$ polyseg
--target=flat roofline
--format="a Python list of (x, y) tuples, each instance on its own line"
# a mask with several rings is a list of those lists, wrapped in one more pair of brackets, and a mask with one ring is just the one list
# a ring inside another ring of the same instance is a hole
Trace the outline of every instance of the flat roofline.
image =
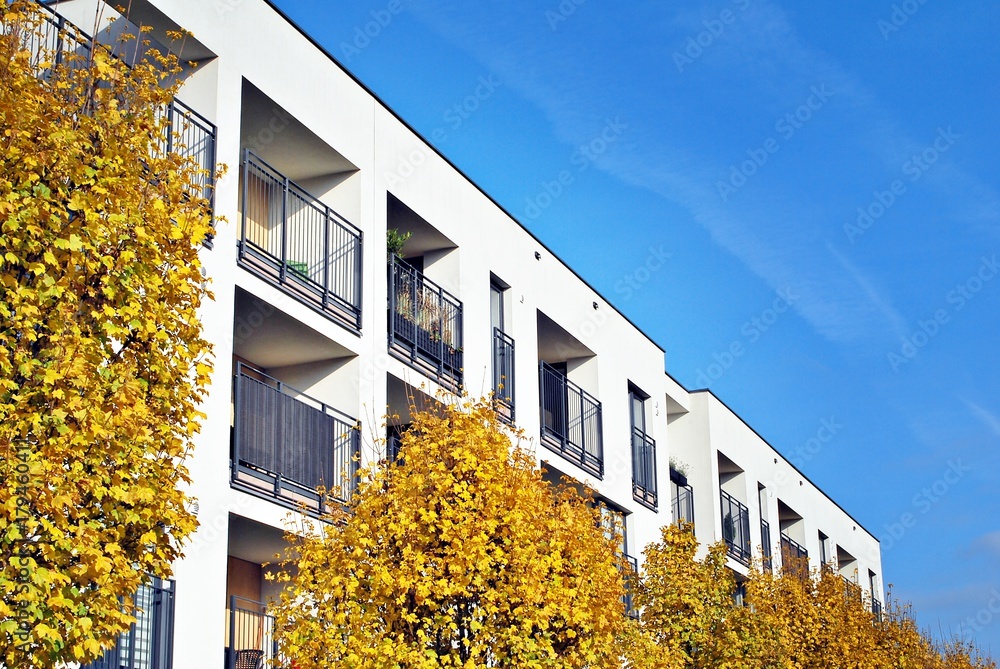
[(859, 521), (797, 467), (790, 461), (753, 427), (709, 388), (705, 388), (689, 391), (692, 394), (709, 394), (767, 445), (772, 451), (789, 465), (813, 487), (818, 491), (870, 536), (880, 545), (880, 539)]
[(547, 245), (543, 242), (505, 207), (497, 201), (475, 181), (453, 162), (379, 96), (344, 65), (329, 51), (291, 18), (271, 0), (263, 0), (266, 4), (318, 49), (367, 93), (384, 109), (426, 145), (469, 183), (507, 216), (536, 242), (609, 306), (640, 334), (656, 347), (664, 355), (665, 349), (609, 300), (583, 277), (578, 273)]
[[(412, 133), (527, 234), (586, 286), (605, 302), (632, 327), (658, 349), (664, 355), (666, 350), (575, 270), (509, 211), (408, 122), (367, 85), (345, 66), (328, 50), (299, 25), (271, 0), (263, 0), (267, 5), (322, 53), (408, 130)], [(798, 473), (854, 522), (880, 544), (880, 540), (870, 531), (785, 457), (737, 413), (709, 389), (689, 390), (664, 368), (664, 373), (679, 386), (690, 394), (699, 393), (709, 393), (756, 435), (776, 454), (784, 460)]]

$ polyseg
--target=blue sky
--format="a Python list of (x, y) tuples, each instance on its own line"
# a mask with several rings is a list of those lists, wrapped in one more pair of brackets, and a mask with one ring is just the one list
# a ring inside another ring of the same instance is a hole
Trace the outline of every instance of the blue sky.
[[(667, 370), (690, 389), (708, 386), (883, 541), (884, 572), (897, 597), (914, 602), (920, 623), (935, 632), (971, 632), (980, 644), (1000, 653), (1000, 291), (1000, 185), (998, 179), (1000, 84), (1000, 6), (983, 0), (795, 3), (764, 0), (673, 2), (378, 0), (332, 3), (315, 0), (277, 0), (277, 5), (667, 350)], [(818, 450), (806, 448), (825, 423), (837, 425), (834, 436)], [(644, 269), (652, 254), (670, 255), (657, 272)], [(769, 311), (777, 299), (792, 303), (783, 314)]]

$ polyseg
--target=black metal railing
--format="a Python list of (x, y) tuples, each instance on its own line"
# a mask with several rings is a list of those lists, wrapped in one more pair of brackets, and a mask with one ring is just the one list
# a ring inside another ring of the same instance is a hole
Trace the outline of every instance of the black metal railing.
[(274, 663), (278, 657), (277, 643), (275, 637), (275, 618), (267, 613), (265, 603), (230, 595), (227, 613), (227, 626), (226, 665), (227, 669), (255, 669), (278, 666)]
[(217, 128), (209, 120), (178, 99), (174, 99), (163, 111), (167, 118), (171, 131), (166, 135), (164, 148), (167, 154), (174, 153), (193, 162), (201, 172), (196, 179), (194, 196), (205, 198), (214, 209), (214, 202)]
[(808, 552), (806, 548), (794, 540), (784, 532), (781, 532), (781, 540), (782, 562), (784, 571), (803, 577), (808, 576), (809, 571), (808, 556)]
[(761, 538), (762, 560), (762, 566), (765, 571), (771, 572), (773, 568), (771, 537), (769, 522), (761, 518)]
[(51, 75), (53, 66), (66, 66), (72, 68), (89, 67), (92, 55), (92, 46), (95, 42), (90, 35), (60, 15), (53, 8), (37, 1), (36, 6), (40, 9), (41, 22), (37, 29), (29, 32), (22, 36), (24, 48), (32, 55), (32, 65), (41, 78), (46, 79)]
[[(357, 483), (360, 449), (360, 432), (355, 419), (326, 405), (243, 363), (237, 363), (235, 378), (235, 420), (232, 459), (232, 482), (236, 485), (269, 495), (289, 503), (301, 504), (321, 514), (328, 495), (343, 503), (349, 500)], [(317, 489), (323, 487), (327, 495), (320, 495)]]
[(416, 368), (432, 377), (444, 386), (454, 390), (461, 389), (463, 368), (463, 309), (462, 302), (394, 254), (389, 261), (389, 290), (388, 338), (390, 351)]
[(631, 436), (631, 446), (633, 477), (633, 498), (645, 506), (655, 511), (658, 505), (658, 496), (656, 462), (656, 448), (655, 441), (639, 428), (633, 426)]
[(499, 328), (494, 328), (493, 335), (493, 399), (496, 410), (499, 416), (508, 423), (513, 423), (515, 419), (514, 396), (515, 382), (514, 369), (514, 340)]
[(720, 495), (721, 503), (722, 533), (727, 546), (727, 552), (734, 559), (748, 566), (751, 558), (751, 545), (748, 507), (726, 492), (722, 490)]
[(850, 600), (861, 601), (863, 595), (859, 585), (841, 574), (840, 577), (842, 580), (844, 587), (844, 594), (846, 599)]
[(871, 611), (876, 620), (880, 622), (882, 621), (883, 613), (883, 606), (881, 602), (876, 598), (875, 593), (872, 593)]
[(684, 523), (686, 527), (693, 530), (694, 526), (694, 499), (693, 490), (690, 485), (682, 485), (675, 481), (671, 481), (671, 511), (674, 524)]
[(583, 469), (599, 477), (603, 477), (604, 465), (602, 435), (602, 410), (601, 403), (565, 377), (561, 372), (542, 361), (540, 368), (541, 442), (547, 447)]
[(625, 562), (623, 576), (624, 593), (622, 597), (622, 602), (624, 609), (626, 615), (631, 618), (639, 619), (639, 611), (634, 602), (634, 598), (635, 590), (637, 586), (639, 573), (636, 558), (626, 554), (623, 555)]
[(133, 598), (136, 621), (127, 632), (120, 636), (117, 645), (105, 652), (101, 659), (81, 667), (81, 669), (172, 669), (173, 634), (175, 585), (173, 581), (165, 581), (153, 578), (150, 584), (140, 586)]
[(248, 150), (244, 154), (242, 169), (242, 207), (238, 261), (243, 266), (322, 314), (357, 331), (361, 326), (362, 280), (362, 231)]
[[(56, 12), (53, 8), (39, 2), (37, 6), (42, 10), (42, 21), (37, 32), (31, 32), (25, 36), (25, 46), (34, 56), (34, 64), (40, 77), (47, 78), (52, 74), (52, 65), (73, 68), (84, 68), (90, 66), (95, 45), (105, 50), (109, 54), (131, 66), (122, 53), (117, 52), (112, 46), (100, 43), (80, 28)], [(214, 198), (217, 128), (213, 123), (177, 98), (157, 112), (159, 116), (166, 116), (171, 127), (160, 148), (169, 153), (174, 153), (191, 160), (203, 172), (197, 178), (193, 195), (207, 200), (214, 211)], [(138, 36), (138, 28), (132, 27), (133, 32)], [(42, 67), (43, 62), (50, 66)]]

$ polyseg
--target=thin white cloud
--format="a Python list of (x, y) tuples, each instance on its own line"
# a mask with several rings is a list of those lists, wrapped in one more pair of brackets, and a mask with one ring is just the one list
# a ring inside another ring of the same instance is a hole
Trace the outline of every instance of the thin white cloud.
[(976, 418), (989, 428), (997, 437), (1000, 437), (1000, 417), (989, 411), (977, 403), (963, 399), (962, 401), (967, 407), (975, 418)]
[[(489, 2), (473, 7), (453, 0), (429, 6), (416, 2), (411, 8), (427, 25), (477, 58), (544, 113), (557, 139), (573, 146), (589, 142), (602, 125), (605, 111), (641, 108), (657, 117), (657, 122), (623, 117), (630, 125), (626, 140), (602, 156), (595, 166), (629, 184), (647, 189), (683, 206), (723, 249), (727, 249), (774, 290), (796, 287), (803, 295), (794, 308), (817, 332), (833, 342), (851, 344), (896, 338), (908, 329), (884, 290), (877, 290), (871, 277), (820, 240), (830, 235), (830, 218), (836, 220), (843, 212), (831, 214), (787, 184), (773, 184), (763, 177), (754, 182), (754, 193), (740, 192), (739, 207), (723, 203), (714, 185), (720, 177), (718, 160), (687, 144), (684, 136), (666, 136), (663, 129), (687, 113), (669, 100), (629, 99), (630, 93), (615, 76), (586, 67), (590, 44), (551, 39), (543, 8), (494, 10)], [(739, 80), (759, 98), (769, 96), (783, 112), (801, 103), (802, 91), (821, 82), (836, 91), (837, 102), (851, 115), (844, 141), (875, 157), (891, 171), (897, 171), (906, 157), (928, 146), (905, 135), (860, 80), (823, 52), (803, 43), (782, 9), (767, 0), (756, 0), (711, 48), (711, 53), (693, 65)], [(945, 188), (957, 194), (975, 193), (976, 207), (963, 206), (974, 220), (993, 217), (1000, 208), (996, 194), (979, 180), (954, 167), (939, 171)], [(661, 65), (663, 76), (678, 76), (671, 57), (678, 44), (633, 44), (617, 33), (608, 15), (607, 38), (629, 46), (632, 57)], [(686, 13), (668, 21), (663, 30), (675, 31), (677, 21), (698, 33), (705, 13)], [(661, 6), (636, 3), (629, 10), (651, 21), (664, 22)], [(495, 21), (509, 21), (517, 38), (500, 44), (495, 37)], [(570, 16), (557, 29), (574, 31), (573, 21), (593, 22), (594, 16)], [(614, 11), (586, 3), (575, 10), (581, 14)], [(543, 61), (551, 65), (551, 70), (536, 66)], [(737, 114), (740, 100), (730, 100)]]

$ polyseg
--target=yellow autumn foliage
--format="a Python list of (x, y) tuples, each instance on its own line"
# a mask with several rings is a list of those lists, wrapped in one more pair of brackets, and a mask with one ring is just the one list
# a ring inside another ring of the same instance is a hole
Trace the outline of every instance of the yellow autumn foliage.
[(631, 668), (770, 669), (996, 669), (996, 664), (970, 644), (958, 641), (937, 643), (918, 629), (910, 609), (891, 603), (879, 617), (872, 613), (871, 598), (828, 566), (812, 573), (790, 556), (785, 556), (786, 570), (773, 572), (752, 568), (745, 583), (745, 605), (738, 604), (732, 596), (735, 585), (733, 573), (726, 565), (726, 546), (721, 543), (709, 547), (706, 555), (698, 560), (698, 542), (688, 529), (672, 526), (663, 528), (661, 539), (645, 549), (645, 566), (637, 598), (643, 612), (626, 654)]
[(484, 667), (620, 668), (620, 641), (628, 621), (624, 609), (620, 541), (604, 536), (598, 510), (571, 486), (555, 487), (543, 479), (535, 457), (520, 446), (520, 434), (512, 447), (509, 429), (499, 421), (487, 401), (473, 401), (416, 414), (411, 427), (403, 436), (398, 461), (367, 471), (349, 508), (321, 522), (309, 522), (288, 535), (291, 547), (277, 579), (287, 586), (274, 612), (280, 652), (298, 667), (316, 669)]
[(168, 577), (183, 540), (197, 526), (181, 488), (189, 478), (183, 463), (199, 424), (198, 407), (210, 374), (210, 347), (203, 337), (197, 312), (208, 294), (198, 254), (211, 230), (211, 213), (197, 186), (205, 177), (193, 160), (162, 151), (171, 129), (162, 110), (176, 94), (178, 65), (172, 57), (149, 51), (130, 67), (103, 47), (91, 46), (86, 56), (42, 50), (42, 11), (35, 3), (18, 1), (0, 7), (0, 457), (0, 666), (45, 667), (92, 660), (133, 622), (125, 602), (149, 576)]

